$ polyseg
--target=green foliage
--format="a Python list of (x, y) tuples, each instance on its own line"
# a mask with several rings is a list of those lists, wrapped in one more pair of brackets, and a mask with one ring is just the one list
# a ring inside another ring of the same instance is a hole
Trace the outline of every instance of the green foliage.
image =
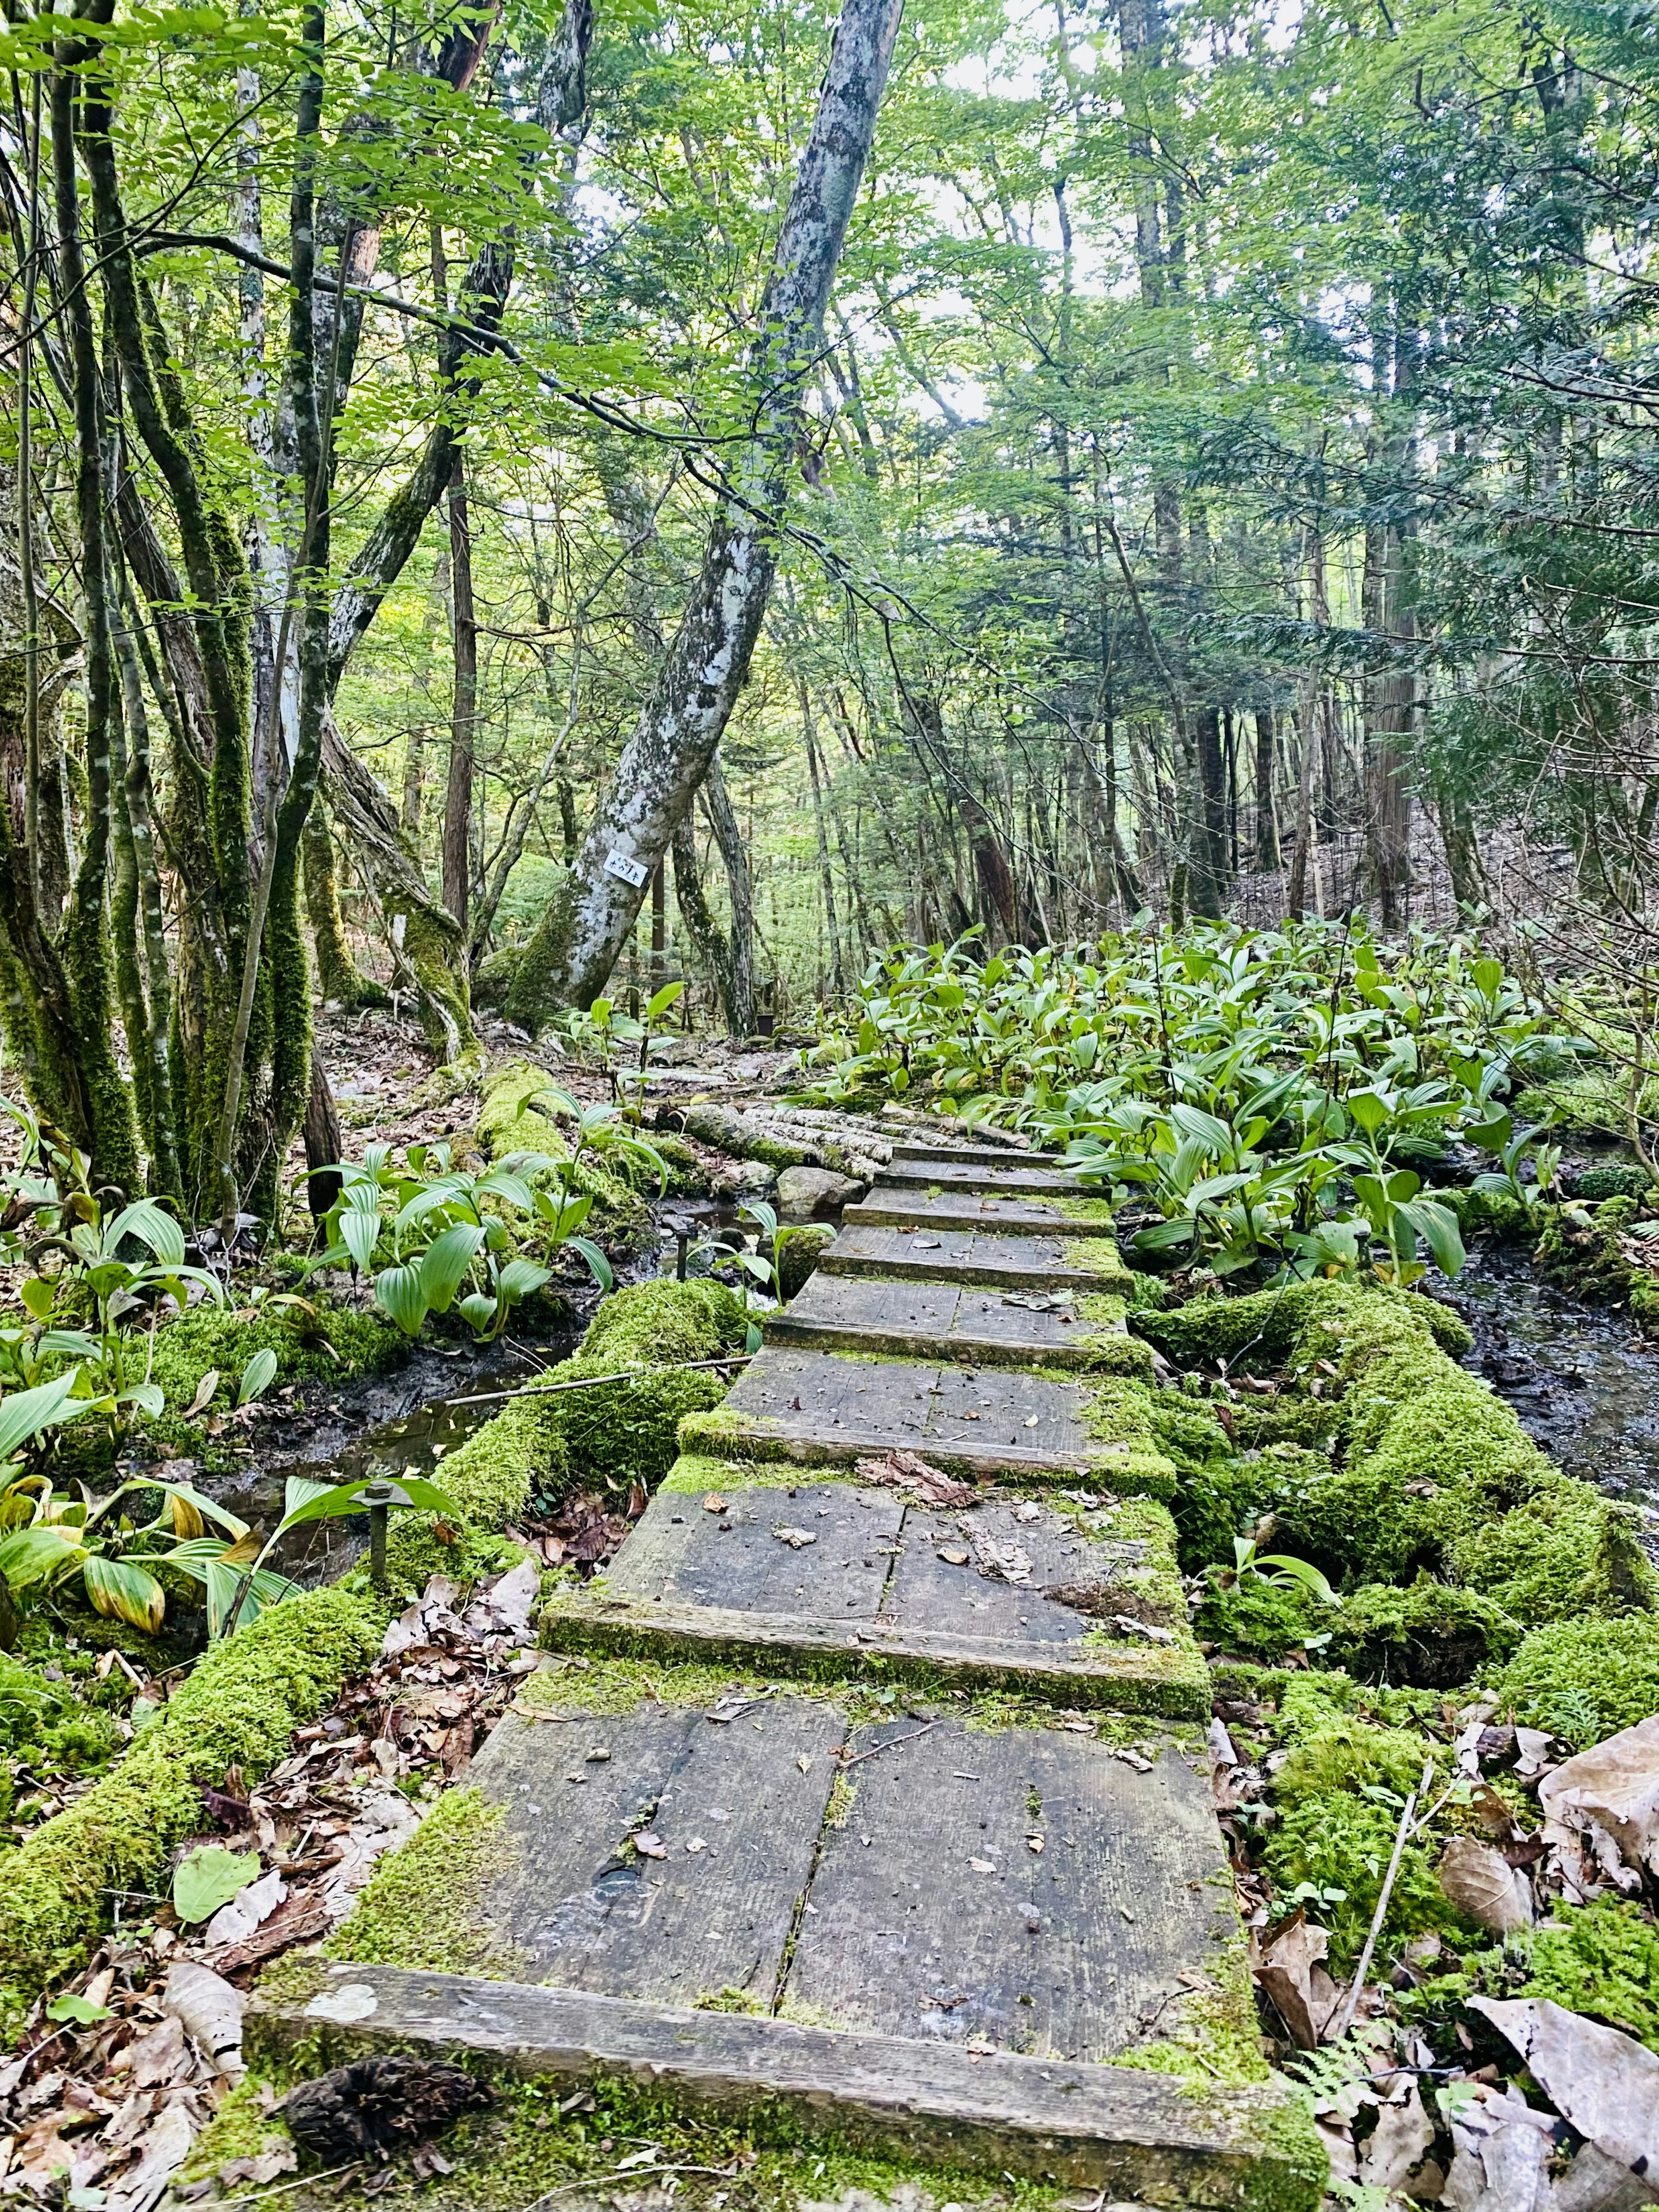
[(1659, 1929), (1638, 1903), (1607, 1895), (1577, 1909), (1563, 1905), (1559, 1919), (1546, 1923), (1523, 1940), (1527, 1976), (1518, 1995), (1547, 2000), (1618, 2028), (1659, 2054)]
[(1340, 1617), (1333, 1623), (1328, 1652), (1331, 1661), (1357, 1676), (1441, 1690), (1487, 1680), (1492, 1666), (1513, 1650), (1521, 1636), (1517, 1626), (1494, 1601), (1471, 1590), (1455, 1589), (1422, 1574), (1405, 1588), (1386, 1583), (1365, 1583), (1345, 1595)]
[(1147, 1261), (1200, 1262), (1220, 1276), (1276, 1259), (1294, 1275), (1353, 1273), (1364, 1250), (1380, 1279), (1404, 1284), (1420, 1276), (1419, 1243), (1448, 1273), (1463, 1263), (1457, 1221), (1411, 1164), (1436, 1156), (1452, 1135), (1467, 1133), (1497, 1153), (1503, 1169), (1483, 1178), (1525, 1200), (1520, 1159), (1536, 1132), (1516, 1133), (1498, 1095), (1528, 1057), (1552, 1048), (1540, 1006), (1463, 943), (1418, 934), (1402, 952), (1319, 924), (1267, 932), (1196, 927), (1178, 939), (1140, 930), (1079, 948), (976, 958), (965, 947), (896, 950), (866, 974), (847, 1021), (805, 1057), (824, 1099), (923, 1091), (970, 1126), (990, 1121), (1024, 1129), (1101, 1182), (1151, 1198), (1164, 1218), (1134, 1239)]
[(1535, 1629), (1526, 1637), (1497, 1685), (1500, 1696), (1523, 1724), (1547, 1729), (1578, 1750), (1659, 1712), (1659, 1616), (1644, 1612), (1615, 1619), (1565, 1620)]

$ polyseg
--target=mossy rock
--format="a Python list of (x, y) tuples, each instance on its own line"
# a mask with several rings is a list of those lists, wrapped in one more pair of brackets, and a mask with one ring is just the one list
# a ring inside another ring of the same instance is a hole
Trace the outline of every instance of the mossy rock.
[(786, 1302), (799, 1294), (815, 1271), (824, 1251), (835, 1241), (836, 1231), (829, 1224), (807, 1224), (792, 1230), (784, 1237), (776, 1264), (781, 1289)]
[(1577, 1748), (1585, 1748), (1659, 1711), (1659, 1619), (1647, 1613), (1620, 1618), (1557, 1621), (1528, 1634), (1497, 1685), (1500, 1697), (1522, 1724), (1547, 1729)]
[[(157, 1329), (149, 1378), (164, 1390), (169, 1416), (180, 1413), (190, 1405), (204, 1375), (216, 1369), (222, 1378), (210, 1407), (224, 1412), (235, 1406), (241, 1376), (256, 1354), (269, 1349), (278, 1362), (270, 1389), (302, 1379), (320, 1378), (337, 1382), (398, 1366), (409, 1357), (410, 1343), (388, 1319), (380, 1313), (313, 1299), (313, 1316), (289, 1306), (270, 1310), (199, 1305)], [(136, 1356), (141, 1361), (149, 1356), (148, 1339)]]
[(1333, 1619), (1329, 1657), (1352, 1674), (1366, 1679), (1383, 1678), (1419, 1687), (1450, 1688), (1486, 1675), (1491, 1666), (1512, 1653), (1522, 1635), (1519, 1627), (1492, 1600), (1421, 1575), (1407, 1587), (1369, 1583), (1349, 1593)]
[(1500, 1242), (1532, 1243), (1539, 1232), (1541, 1215), (1525, 1199), (1508, 1190), (1485, 1190), (1474, 1188), (1457, 1187), (1436, 1190), (1435, 1200), (1454, 1214), (1466, 1239), (1482, 1232)]

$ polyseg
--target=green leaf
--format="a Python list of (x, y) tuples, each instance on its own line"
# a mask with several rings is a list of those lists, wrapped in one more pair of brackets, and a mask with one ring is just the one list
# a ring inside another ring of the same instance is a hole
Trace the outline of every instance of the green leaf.
[(354, 1206), (343, 1212), (340, 1223), (341, 1237), (359, 1272), (368, 1272), (381, 1231), (378, 1206), (373, 1216)]
[(159, 1418), (166, 1410), (165, 1393), (161, 1387), (153, 1383), (139, 1383), (118, 1393), (118, 1403), (132, 1403), (150, 1418)]
[(1363, 1091), (1349, 1094), (1344, 1102), (1350, 1115), (1366, 1135), (1374, 1137), (1389, 1119), (1391, 1110), (1389, 1103), (1374, 1091)]
[[(353, 1515), (368, 1510), (361, 1493), (374, 1482), (387, 1480), (384, 1477), (367, 1476), (346, 1484), (327, 1486), (323, 1492), (285, 1515), (276, 1533), (279, 1535), (289, 1528), (326, 1518)], [(457, 1518), (465, 1518), (453, 1501), (436, 1486), (421, 1478), (404, 1476), (391, 1482), (391, 1504), (395, 1508), (431, 1510)]]
[(43, 1322), (49, 1317), (55, 1302), (55, 1292), (52, 1284), (39, 1276), (27, 1279), (21, 1286), (19, 1296), (25, 1309), (37, 1322)]
[(259, 1349), (248, 1362), (243, 1371), (238, 1389), (238, 1404), (246, 1404), (259, 1397), (275, 1378), (278, 1367), (277, 1354), (272, 1348), (266, 1346)]
[(95, 2004), (82, 1995), (66, 1992), (52, 1999), (45, 2008), (45, 2017), (57, 2022), (67, 2022), (82, 2026), (91, 2025), (111, 2017), (111, 2008), (106, 2005)]
[(374, 1281), (374, 1300), (401, 1330), (411, 1339), (418, 1336), (428, 1308), (417, 1267), (406, 1265), (383, 1269)]
[(515, 1303), (541, 1289), (551, 1278), (551, 1271), (531, 1261), (518, 1257), (501, 1269), (497, 1283), (498, 1297), (508, 1303)]
[(153, 1635), (160, 1631), (166, 1612), (165, 1593), (155, 1577), (133, 1560), (112, 1559), (94, 1553), (87, 1556), (82, 1571), (87, 1595), (96, 1613), (119, 1620)]
[(235, 1853), (219, 1844), (203, 1844), (188, 1854), (174, 1870), (171, 1899), (180, 1920), (193, 1924), (205, 1922), (260, 1875), (261, 1863), (258, 1852)]
[(444, 1231), (424, 1252), (418, 1265), (419, 1289), (427, 1306), (433, 1311), (447, 1313), (485, 1236), (482, 1225), (460, 1222)]
[(678, 1000), (686, 988), (684, 981), (678, 981), (665, 985), (653, 994), (648, 1002), (645, 1011), (645, 1019), (647, 1025), (653, 1023)]
[(1429, 1199), (1415, 1199), (1401, 1210), (1423, 1237), (1441, 1271), (1449, 1277), (1455, 1276), (1465, 1264), (1467, 1256), (1456, 1217), (1445, 1206)]
[(614, 1274), (608, 1259), (603, 1250), (591, 1240), (582, 1237), (573, 1237), (568, 1241), (569, 1248), (582, 1258), (603, 1291), (608, 1294), (614, 1286)]
[(296, 1508), (309, 1502), (316, 1497), (330, 1494), (338, 1486), (332, 1483), (304, 1477), (289, 1475), (284, 1482), (284, 1516), (291, 1515)]
[(9, 1396), (0, 1405), (0, 1460), (12, 1458), (44, 1428), (55, 1423), (62, 1425), (86, 1410), (88, 1401), (69, 1403), (78, 1377), (78, 1370), (71, 1370), (52, 1381)]
[(475, 1334), (482, 1335), (489, 1330), (497, 1318), (497, 1304), (495, 1299), (480, 1292), (473, 1292), (460, 1301), (458, 1310)]
[(125, 1236), (138, 1237), (166, 1267), (183, 1266), (186, 1251), (184, 1234), (178, 1223), (151, 1200), (141, 1200), (124, 1209), (108, 1225), (105, 1232), (106, 1249), (115, 1254)]
[(39, 1524), (20, 1529), (0, 1540), (0, 1577), (15, 1591), (48, 1579), (62, 1569), (84, 1558), (83, 1547), (63, 1527)]

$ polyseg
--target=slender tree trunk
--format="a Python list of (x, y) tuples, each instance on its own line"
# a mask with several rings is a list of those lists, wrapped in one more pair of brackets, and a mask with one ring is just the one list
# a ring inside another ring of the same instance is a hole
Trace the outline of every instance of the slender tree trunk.
[(145, 1062), (148, 1113), (145, 1134), (150, 1154), (151, 1192), (183, 1200), (172, 1082), (171, 1045), (173, 995), (161, 880), (155, 854), (151, 775), (151, 738), (134, 635), (139, 616), (129, 592), (125, 600), (125, 617), (115, 631), (125, 712), (126, 744), (123, 794), (125, 819), (132, 854), (143, 941), (148, 1031), (140, 1046), (133, 1047), (135, 1084), (141, 1059)]
[(831, 987), (838, 995), (844, 992), (845, 984), (832, 866), (826, 830), (825, 805), (810, 696), (804, 681), (798, 681), (798, 690), (812, 795), (817, 850), (830, 953)]
[(716, 755), (710, 763), (703, 782), (702, 799), (727, 878), (732, 910), (732, 933), (729, 948), (729, 985), (726, 995), (728, 1023), (732, 1035), (742, 1038), (756, 1033), (753, 891), (745, 842)]
[(472, 583), (471, 544), (463, 451), (458, 447), (453, 456), (447, 501), (450, 536), (453, 684), (450, 748), (442, 835), (442, 887), (444, 902), (465, 937), (471, 894), (472, 817), (477, 681), (477, 634)]
[(694, 814), (688, 810), (677, 824), (672, 848), (676, 896), (681, 919), (690, 938), (699, 963), (714, 988), (729, 1035), (746, 1035), (735, 1020), (732, 996), (730, 945), (708, 902), (698, 860)]
[(872, 139), (896, 32), (902, 0), (845, 0), (811, 134), (801, 155), (765, 298), (751, 368), (756, 428), (711, 532), (701, 574), (646, 708), (604, 796), (569, 891), (550, 902), (515, 979), (508, 1012), (532, 1027), (562, 1004), (587, 1005), (602, 990), (636, 916), (642, 891), (711, 762), (747, 672), (771, 587), (789, 473), (795, 461), (802, 394), (813, 374), (828, 296)]
[(1195, 769), (1195, 812), (1189, 865), (1190, 908), (1195, 915), (1219, 920), (1224, 908), (1227, 890), (1227, 799), (1224, 761), (1219, 710), (1204, 705), (1194, 715)]
[(1270, 872), (1279, 867), (1279, 855), (1275, 799), (1277, 738), (1274, 710), (1269, 706), (1255, 710), (1255, 866), (1260, 872)]
[(306, 822), (301, 840), (305, 902), (315, 955), (319, 994), (324, 1003), (349, 1012), (366, 1004), (384, 1004), (385, 992), (358, 970), (347, 939), (339, 900), (335, 848), (325, 809), (319, 800)]

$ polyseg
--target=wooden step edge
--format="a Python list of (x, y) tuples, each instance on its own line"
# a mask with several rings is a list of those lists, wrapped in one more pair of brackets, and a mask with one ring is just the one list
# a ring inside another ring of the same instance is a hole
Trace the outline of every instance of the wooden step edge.
[(800, 1348), (871, 1353), (931, 1360), (964, 1361), (978, 1366), (1033, 1367), (1149, 1376), (1154, 1372), (1150, 1347), (1124, 1331), (1082, 1331), (1077, 1342), (1057, 1344), (1012, 1340), (962, 1333), (894, 1328), (869, 1328), (794, 1316), (787, 1311), (766, 1316), (763, 1326), (766, 1344)]
[(1028, 1151), (1014, 1147), (953, 1146), (895, 1139), (890, 1142), (893, 1160), (938, 1161), (943, 1164), (975, 1166), (1051, 1168), (1063, 1166), (1062, 1156), (1052, 1152)]
[(1104, 1202), (1085, 1194), (1073, 1202), (1080, 1206), (1100, 1205), (1101, 1212), (1062, 1215), (1052, 1210), (1040, 1213), (1034, 1210), (1044, 1201), (1034, 1194), (1030, 1210), (1022, 1214), (1014, 1211), (1024, 1203), (1019, 1194), (1010, 1194), (998, 1200), (1008, 1210), (1003, 1214), (985, 1215), (965, 1206), (956, 1216), (942, 1209), (938, 1200), (920, 1210), (901, 1193), (886, 1194), (877, 1188), (862, 1201), (848, 1204), (842, 1214), (842, 1225), (972, 1230), (986, 1234), (1048, 1234), (1067, 1238), (1115, 1238), (1115, 1224)]
[(256, 2063), (316, 2073), (376, 2050), (420, 2051), (492, 2075), (578, 2084), (619, 2078), (662, 2091), (707, 2112), (743, 2115), (761, 2137), (772, 2129), (785, 2147), (802, 2132), (837, 2137), (877, 2156), (989, 2174), (1006, 2172), (1142, 2202), (1203, 2208), (1203, 2212), (1316, 2212), (1328, 2173), (1315, 2129), (1279, 2087), (1210, 2087), (1119, 2066), (1096, 2066), (805, 2025), (773, 2018), (658, 2006), (623, 1998), (400, 1967), (319, 1961), (319, 1986), (273, 2000), (253, 1995), (244, 2022), (245, 2049)]
[(1115, 1246), (1097, 1238), (1090, 1241), (1099, 1251), (1103, 1266), (1101, 1273), (1061, 1265), (999, 1265), (989, 1261), (968, 1261), (957, 1265), (943, 1257), (877, 1259), (836, 1249), (835, 1243), (826, 1247), (817, 1263), (819, 1272), (869, 1279), (940, 1282), (967, 1286), (1005, 1289), (1074, 1290), (1127, 1297), (1133, 1290), (1134, 1276), (1121, 1261)]
[(974, 1692), (1016, 1692), (1080, 1707), (1177, 1720), (1207, 1719), (1212, 1698), (1209, 1671), (1194, 1644), (1183, 1638), (1172, 1645), (1134, 1644), (1093, 1649), (963, 1637), (879, 1620), (757, 1613), (629, 1596), (583, 1595), (551, 1601), (540, 1618), (541, 1643), (552, 1651), (629, 1658), (681, 1658), (752, 1666), (758, 1671), (822, 1680), (873, 1674), (884, 1681), (939, 1682)]
[[(1179, 1487), (1176, 1468), (1159, 1453), (1138, 1440), (1091, 1442), (1074, 1453), (1049, 1453), (1015, 1447), (987, 1447), (911, 1437), (902, 1440), (943, 1472), (965, 1478), (1005, 1475), (1048, 1476), (1097, 1485), (1121, 1496), (1152, 1496), (1168, 1503)], [(780, 1464), (842, 1465), (866, 1456), (884, 1455), (893, 1441), (866, 1434), (799, 1436), (778, 1428), (764, 1415), (744, 1415), (727, 1403), (709, 1412), (687, 1414), (678, 1425), (679, 1449), (699, 1455), (726, 1456)]]
[[(1030, 1179), (1022, 1184), (998, 1183), (990, 1180), (990, 1172), (974, 1163), (964, 1164), (963, 1172), (940, 1183), (939, 1172), (952, 1164), (939, 1160), (913, 1161), (895, 1158), (878, 1175), (875, 1187), (935, 1188), (945, 1193), (958, 1190), (988, 1197), (1040, 1197), (1050, 1194), (1086, 1197), (1103, 1194), (1065, 1170), (1018, 1164), (1018, 1171)], [(988, 1178), (983, 1184), (970, 1182), (968, 1176), (982, 1175)]]

